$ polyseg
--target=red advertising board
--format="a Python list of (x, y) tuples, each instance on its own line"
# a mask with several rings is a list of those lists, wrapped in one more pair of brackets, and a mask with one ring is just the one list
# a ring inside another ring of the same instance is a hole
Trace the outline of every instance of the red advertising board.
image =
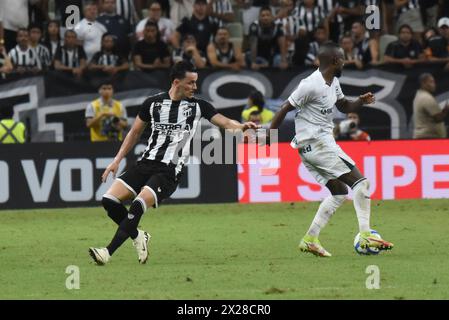
[[(442, 140), (402, 140), (359, 142), (338, 142), (342, 149), (355, 161), (358, 168), (369, 180), (371, 185), (372, 199), (449, 198), (449, 139)], [(329, 194), (327, 188), (318, 184), (303, 165), (297, 150), (292, 148), (289, 143), (281, 143), (266, 147), (261, 147), (254, 144), (239, 144), (238, 155), (239, 202), (278, 202), (301, 201), (319, 201)]]

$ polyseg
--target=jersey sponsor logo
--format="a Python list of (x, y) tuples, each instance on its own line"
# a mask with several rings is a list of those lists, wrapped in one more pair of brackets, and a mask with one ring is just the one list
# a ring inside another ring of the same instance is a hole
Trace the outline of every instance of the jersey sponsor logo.
[(160, 134), (167, 135), (178, 135), (183, 133), (186, 131), (190, 132), (191, 128), (189, 124), (176, 124), (166, 123), (156, 122), (154, 126), (154, 130), (157, 130)]
[(187, 109), (183, 110), (183, 116), (187, 118), (188, 117), (192, 116), (192, 108), (188, 107), (190, 108), (185, 108)]
[(312, 151), (312, 148), (310, 144), (308, 145), (307, 145), (299, 149), (299, 153), (300, 153), (304, 154)]
[(333, 112), (333, 106), (332, 108), (322, 109), (320, 111), (323, 115), (332, 114)]

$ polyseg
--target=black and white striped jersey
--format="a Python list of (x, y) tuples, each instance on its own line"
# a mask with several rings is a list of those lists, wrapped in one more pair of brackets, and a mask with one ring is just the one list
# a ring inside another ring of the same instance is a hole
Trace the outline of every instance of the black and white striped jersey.
[(59, 61), (65, 66), (72, 68), (78, 68), (80, 65), (82, 59), (86, 60), (86, 55), (84, 50), (82, 46), (78, 46), (72, 49), (69, 49), (64, 46), (57, 48), (54, 59)]
[(415, 9), (419, 9), (419, 5), (418, 0), (409, 0), (409, 2), (405, 5), (398, 9), (398, 14), (401, 14), (410, 10)]
[(38, 59), (39, 59), (35, 51), (29, 46), (26, 50), (22, 50), (19, 45), (15, 45), (17, 46), (10, 50), (9, 54), (8, 54), (14, 67), (15, 68), (20, 67), (31, 68), (35, 67), (39, 67), (39, 63)]
[(136, 18), (136, 10), (134, 4), (134, 0), (116, 0), (116, 13), (120, 16), (127, 20), (131, 25), (135, 25), (137, 23)]
[(44, 70), (48, 69), (51, 66), (52, 62), (51, 55), (47, 47), (42, 44), (38, 44), (37, 46), (32, 49), (35, 51), (38, 58), (38, 65), (39, 69)]
[(184, 99), (177, 101), (171, 100), (168, 92), (162, 92), (146, 99), (140, 109), (138, 116), (143, 121), (149, 123), (151, 132), (146, 149), (139, 160), (145, 159), (157, 161), (176, 166), (176, 173), (179, 173), (189, 157), (190, 151), (190, 144), (202, 116), (209, 121), (217, 112), (211, 104), (204, 100), (196, 98)]
[(307, 31), (307, 32), (312, 33), (319, 25), (323, 20), (325, 17), (322, 8), (316, 5), (311, 9), (313, 10), (308, 10), (305, 6), (301, 4), (293, 11), (292, 15), (293, 15), (299, 18), (302, 22), (301, 24), (304, 26)]
[(90, 62), (97, 65), (111, 66), (118, 67), (116, 66), (121, 66), (125, 61), (125, 59), (114, 53), (102, 51), (95, 53)]
[[(333, 9), (334, 9), (339, 6), (339, 4), (338, 0), (319, 0), (315, 3), (322, 9), (322, 11), (325, 17), (329, 16)], [(339, 14), (335, 15), (336, 22), (341, 22), (343, 21), (343, 17)], [(368, 1), (378, 1), (376, 0), (365, 0)]]

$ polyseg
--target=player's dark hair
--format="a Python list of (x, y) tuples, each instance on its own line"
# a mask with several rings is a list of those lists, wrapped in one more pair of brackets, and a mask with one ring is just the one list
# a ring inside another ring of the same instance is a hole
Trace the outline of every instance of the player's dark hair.
[(64, 32), (64, 36), (65, 36), (70, 33), (76, 34), (75, 35), (77, 38), (77, 35), (76, 31), (72, 30), (74, 29), (68, 29)]
[(175, 64), (172, 68), (170, 74), (170, 81), (172, 82), (176, 79), (177, 79), (181, 80), (185, 78), (187, 72), (196, 72), (195, 68), (190, 62), (186, 61), (180, 61)]
[[(265, 100), (263, 95), (260, 91), (256, 90), (254, 90), (250, 93), (248, 98), (250, 98), (252, 102), (252, 104), (260, 108), (261, 109), (263, 108), (265, 104)], [(251, 107), (253, 106), (248, 106)]]

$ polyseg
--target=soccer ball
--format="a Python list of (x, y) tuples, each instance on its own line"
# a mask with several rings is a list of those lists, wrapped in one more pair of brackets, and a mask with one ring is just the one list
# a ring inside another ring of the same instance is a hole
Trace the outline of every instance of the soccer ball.
[[(359, 233), (355, 236), (354, 241), (354, 248), (357, 253), (361, 255), (375, 255), (379, 254), (380, 250), (377, 248), (371, 248), (369, 247), (364, 249), (360, 247), (360, 233)], [(376, 238), (381, 239), (381, 237), (379, 233), (375, 230), (372, 230), (371, 228), (371, 235)]]

